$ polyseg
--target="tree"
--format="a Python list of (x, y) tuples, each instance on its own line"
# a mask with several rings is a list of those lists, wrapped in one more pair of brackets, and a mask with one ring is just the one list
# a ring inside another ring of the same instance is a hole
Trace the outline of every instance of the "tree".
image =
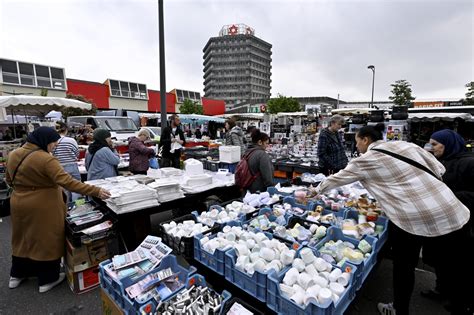
[(92, 106), (90, 110), (69, 107), (63, 108), (60, 110), (64, 119), (65, 119), (70, 116), (92, 115), (95, 115), (97, 111), (97, 108), (92, 100), (86, 99), (84, 96), (80, 95), (68, 94), (67, 93), (66, 98), (79, 100), (80, 101), (88, 103)]
[(408, 105), (412, 102), (411, 101), (415, 99), (416, 98), (412, 96), (412, 92), (411, 85), (408, 81), (404, 80), (398, 80), (393, 84), (391, 84), (392, 88), (391, 93), (394, 95), (389, 97), (389, 98), (394, 104), (402, 106), (403, 105)]
[(462, 100), (464, 106), (465, 105), (474, 105), (474, 81), (472, 81), (468, 83), (464, 86), (469, 89), (468, 90), (465, 95), (465, 99)]
[(267, 111), (272, 114), (276, 114), (280, 112), (296, 112), (301, 110), (300, 104), (296, 100), (291, 97), (287, 97), (279, 94), (278, 98), (270, 99), (267, 103)]
[(180, 107), (180, 113), (185, 114), (203, 114), (203, 107), (196, 102), (194, 102), (188, 99), (185, 99), (183, 103)]

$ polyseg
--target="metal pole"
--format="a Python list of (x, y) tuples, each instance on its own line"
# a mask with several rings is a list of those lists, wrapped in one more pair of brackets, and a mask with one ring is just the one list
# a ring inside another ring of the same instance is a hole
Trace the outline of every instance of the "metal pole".
[(159, 34), (159, 48), (160, 70), (160, 95), (161, 109), (160, 107), (161, 115), (161, 131), (163, 135), (163, 130), (167, 125), (166, 99), (166, 88), (165, 65), (165, 54), (164, 37), (164, 33), (163, 0), (158, 0), (158, 4)]
[(13, 131), (14, 139), (16, 139), (16, 130), (15, 121), (14, 112), (12, 108), (11, 110), (12, 119), (13, 125)]
[(372, 109), (374, 106), (373, 99), (374, 101), (374, 89), (375, 73), (375, 67), (372, 68), (373, 74), (372, 90), (371, 106)]
[(339, 109), (339, 96), (340, 96), (338, 92), (337, 98), (337, 102), (336, 109)]

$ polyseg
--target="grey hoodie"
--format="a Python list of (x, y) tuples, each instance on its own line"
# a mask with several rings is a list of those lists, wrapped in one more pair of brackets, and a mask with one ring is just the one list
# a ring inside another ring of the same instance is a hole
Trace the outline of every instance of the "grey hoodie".
[(240, 146), (241, 148), (241, 155), (242, 157), (246, 150), (246, 146), (244, 142), (244, 134), (242, 130), (239, 126), (234, 126), (230, 131), (226, 133), (225, 145)]

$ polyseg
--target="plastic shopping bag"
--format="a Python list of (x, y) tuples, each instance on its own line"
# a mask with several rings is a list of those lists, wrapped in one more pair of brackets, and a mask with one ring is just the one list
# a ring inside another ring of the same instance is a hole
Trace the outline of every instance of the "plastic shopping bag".
[(150, 168), (155, 169), (159, 169), (159, 165), (158, 160), (156, 157), (152, 157), (154, 158), (149, 159), (149, 164)]

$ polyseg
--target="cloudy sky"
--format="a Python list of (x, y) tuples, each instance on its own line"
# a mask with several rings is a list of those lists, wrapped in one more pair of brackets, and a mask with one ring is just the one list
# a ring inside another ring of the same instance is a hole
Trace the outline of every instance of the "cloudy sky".
[[(474, 79), (474, 0), (344, 0), (286, 0), (231, 0), (165, 0), (165, 26), (167, 90), (177, 88), (203, 92), (203, 48), (210, 37), (217, 36), (223, 24), (244, 23), (254, 28), (258, 37), (272, 44), (272, 95), (282, 94), (288, 96), (328, 96), (348, 101), (370, 100), (372, 74), (366, 67), (371, 64), (376, 66), (375, 89), (375, 100), (386, 101), (390, 93), (390, 84), (399, 79), (406, 79), (412, 84), (413, 92), (417, 99), (440, 98), (462, 98), (467, 90), (463, 85)], [(68, 78), (102, 82), (109, 78), (148, 84), (148, 88), (159, 89), (158, 7), (157, 0), (28, 0), (0, 0), (0, 57), (54, 66), (64, 67)]]

